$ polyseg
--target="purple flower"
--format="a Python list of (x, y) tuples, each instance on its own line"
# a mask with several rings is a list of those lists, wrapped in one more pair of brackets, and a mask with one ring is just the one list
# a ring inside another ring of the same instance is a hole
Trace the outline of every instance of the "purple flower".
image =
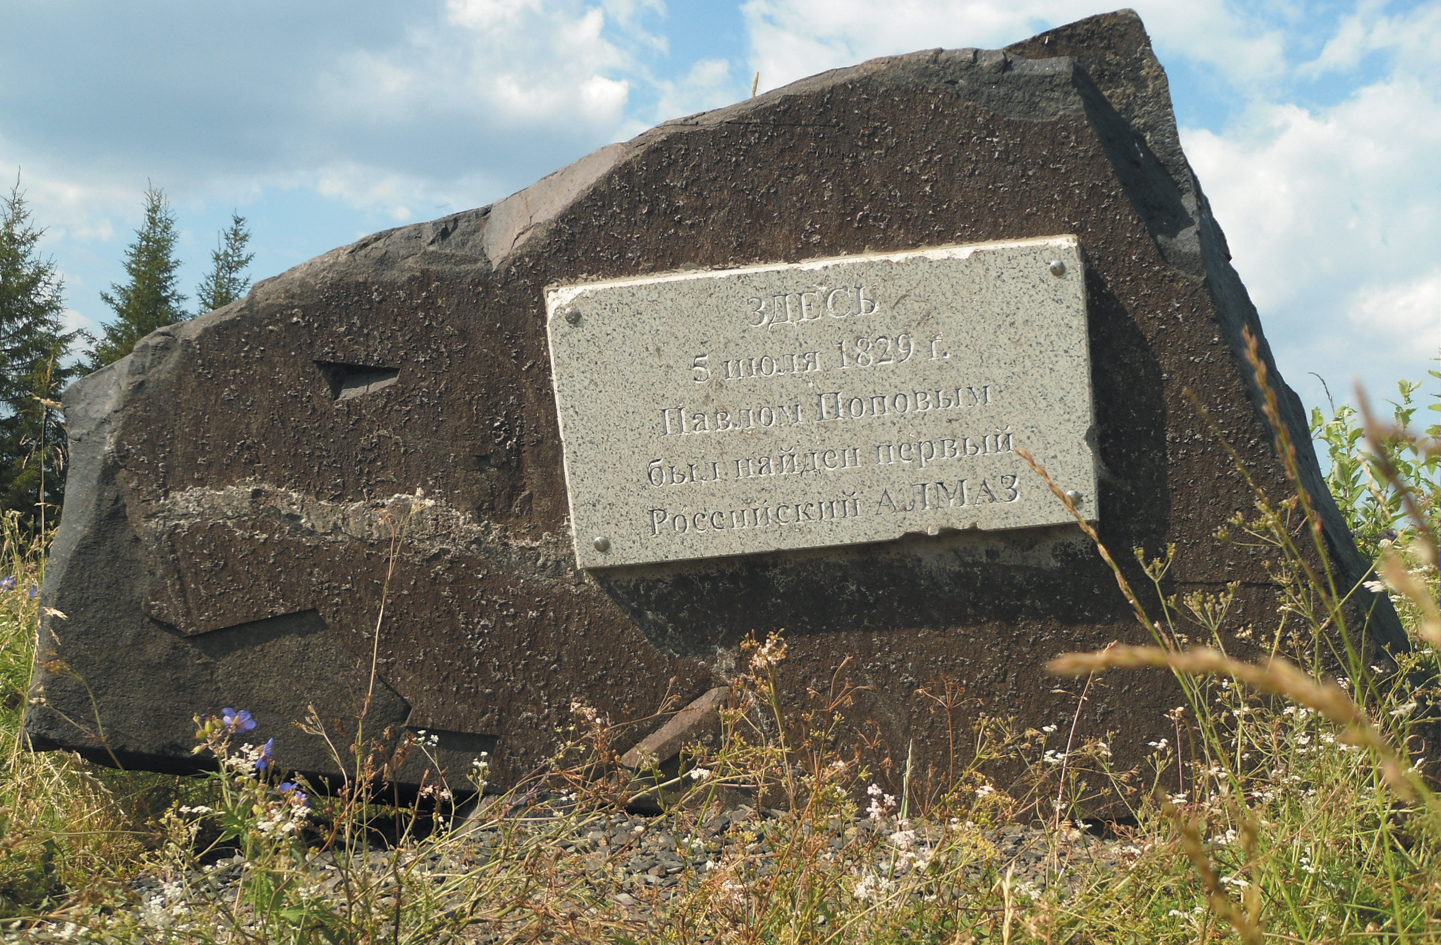
[(13, 590), (17, 584), (17, 579), (13, 576), (6, 576), (0, 579), (0, 592), (7, 592)]
[(38, 585), (32, 584), (27, 591), (27, 596), (32, 600), (38, 596), (40, 589)]
[(256, 728), (256, 723), (246, 710), (236, 710), (232, 708), (225, 708), (222, 712), (222, 721), (225, 728), (232, 734), (247, 732)]
[(256, 759), (255, 765), (257, 772), (263, 773), (269, 768), (273, 761), (273, 754), (274, 738), (272, 737), (262, 746)]
[(297, 806), (308, 806), (308, 799), (306, 794), (300, 790), (297, 784), (293, 782), (287, 781), (278, 785), (277, 792)]

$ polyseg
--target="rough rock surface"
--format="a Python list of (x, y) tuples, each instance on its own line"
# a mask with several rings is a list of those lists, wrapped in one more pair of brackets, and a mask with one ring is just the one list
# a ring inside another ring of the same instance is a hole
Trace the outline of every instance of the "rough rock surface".
[[(1263, 487), (1278, 497), (1288, 490), (1242, 354), (1242, 328), (1261, 329), (1178, 140), (1164, 75), (1137, 16), (1126, 10), (1057, 29), (1003, 51), (929, 50), (826, 73), (727, 108), (678, 120), (594, 153), (496, 205), (374, 235), (263, 282), (232, 306), (148, 336), (128, 358), (75, 384), (65, 397), (72, 449), (66, 504), (42, 599), (69, 619), (45, 618), (37, 683), (44, 691), (25, 723), (34, 744), (160, 769), (189, 767), (193, 714), (235, 705), (253, 712), (283, 767), (333, 771), (324, 742), (291, 727), (311, 707), (336, 737), (349, 738), (366, 703), (365, 732), (383, 740), (426, 729), (453, 775), (489, 750), (492, 784), (505, 787), (545, 760), (576, 699), (621, 722), (687, 704), (744, 668), (741, 639), (785, 628), (790, 657), (781, 669), (787, 705), (798, 714), (855, 685), (847, 738), (871, 758), (916, 753), (917, 777), (948, 777), (949, 734), (984, 712), (1038, 725), (1070, 718), (1080, 684), (1043, 676), (1042, 660), (1063, 651), (1146, 640), (1106, 566), (1072, 528), (912, 538), (885, 544), (586, 573), (575, 570), (546, 345), (544, 287), (561, 282), (1074, 233), (1086, 253), (1103, 541), (1127, 563), (1130, 549), (1178, 547), (1166, 590), (1183, 595), (1241, 582), (1229, 626), (1268, 620), (1278, 599), (1259, 558), (1212, 538), (1233, 512), (1251, 510), (1252, 494), (1181, 391), (1192, 388)], [(1161, 713), (1179, 703), (1160, 673), (1115, 675), (1094, 688), (1082, 711), (1083, 732), (1124, 731), (1113, 747), (1121, 764), (1171, 727)], [(1297, 398), (1273, 375), (1311, 496), (1323, 507), (1332, 562), (1346, 581), (1364, 569), (1321, 482)], [(1394, 615), (1382, 599), (1373, 637), (1404, 646)], [(435, 505), (409, 518), (406, 498), (420, 486)], [(634, 742), (661, 726), (660, 718), (625, 731)], [(414, 782), (424, 768), (415, 753), (404, 776)]]

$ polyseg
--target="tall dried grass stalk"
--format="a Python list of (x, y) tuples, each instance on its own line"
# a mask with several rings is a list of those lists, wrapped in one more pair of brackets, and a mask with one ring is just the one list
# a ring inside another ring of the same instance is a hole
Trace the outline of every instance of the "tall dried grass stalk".
[(1029, 452), (1022, 448), (1016, 448), (1016, 452), (1047, 485), (1050, 490), (1063, 504), (1082, 530), (1092, 542), (1101, 556), (1112, 572), (1122, 593), (1131, 605), (1140, 623), (1159, 641), (1166, 638), (1146, 612), (1138, 597), (1103, 543), (1094, 527), (1081, 516), (1073, 500), (1052, 478), (1043, 466), (1037, 462)]
[(1414, 797), (1405, 766), (1393, 748), (1344, 690), (1332, 682), (1319, 682), (1294, 664), (1280, 657), (1273, 658), (1265, 665), (1257, 665), (1232, 658), (1213, 648), (1201, 647), (1180, 651), (1165, 650), (1158, 647), (1117, 645), (1098, 652), (1064, 654), (1046, 663), (1047, 671), (1057, 675), (1077, 676), (1113, 668), (1167, 668), (1182, 674), (1228, 676), (1261, 692), (1285, 697), (1299, 705), (1315, 711), (1343, 728), (1342, 739), (1346, 742), (1372, 751), (1378, 758), (1384, 778), (1394, 791), (1408, 798)]
[[(1181, 836), (1182, 848), (1201, 880), (1204, 893), (1211, 909), (1228, 922), (1247, 945), (1262, 945), (1265, 935), (1260, 920), (1260, 889), (1253, 884), (1247, 887), (1243, 895), (1246, 907), (1244, 911), (1227, 895), (1212, 861), (1206, 852), (1202, 833), (1203, 821), (1199, 818), (1187, 821), (1173, 805), (1166, 804), (1163, 809), (1173, 820)], [(1254, 825), (1248, 821), (1243, 825), (1250, 840), (1250, 846), (1254, 847)]]

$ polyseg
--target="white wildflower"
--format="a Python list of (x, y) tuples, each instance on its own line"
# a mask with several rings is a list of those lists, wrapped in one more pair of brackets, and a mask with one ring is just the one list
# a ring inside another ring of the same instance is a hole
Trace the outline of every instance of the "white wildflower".
[(763, 644), (758, 647), (750, 660), (750, 666), (753, 672), (762, 672), (776, 666), (786, 658), (787, 650), (785, 642), (773, 635)]
[(854, 888), (853, 894), (856, 899), (864, 902), (869, 899), (878, 899), (895, 885), (891, 880), (868, 872)]
[(1028, 881), (1024, 881), (1014, 885), (1014, 892), (1019, 895), (1024, 896), (1034, 901), (1041, 899), (1041, 890), (1033, 883)]
[(593, 707), (584, 704), (576, 700), (572, 700), (570, 707), (571, 714), (581, 721), (587, 724), (595, 724), (599, 719), (599, 711)]

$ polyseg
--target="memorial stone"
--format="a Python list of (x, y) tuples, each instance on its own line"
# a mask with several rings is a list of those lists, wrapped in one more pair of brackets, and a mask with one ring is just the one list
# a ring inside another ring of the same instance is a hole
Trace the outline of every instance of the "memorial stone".
[[(341, 740), (362, 731), (386, 747), (419, 730), (438, 740), (432, 763), (414, 754), (397, 779), (412, 786), (437, 762), (455, 777), (489, 751), (493, 786), (505, 789), (547, 760), (577, 701), (629, 726), (617, 750), (670, 751), (715, 710), (716, 690), (744, 668), (743, 639), (785, 631), (782, 704), (799, 714), (836, 685), (856, 686), (843, 743), (896, 783), (880, 761), (912, 756), (917, 779), (954, 775), (950, 736), (985, 714), (1039, 727), (1076, 714), (1081, 683), (1045, 677), (1041, 664), (1058, 652), (1147, 640), (1104, 562), (1014, 450), (1024, 447), (1045, 463), (1141, 588), (1131, 549), (1177, 553), (1162, 590), (1178, 596), (1240, 583), (1223, 632), (1273, 620), (1280, 597), (1260, 558), (1214, 534), (1254, 496), (1184, 392), (1190, 389), (1265, 491), (1290, 492), (1244, 353), (1243, 328), (1260, 341), (1340, 581), (1366, 572), (1321, 479), (1298, 400), (1280, 379), (1209, 206), (1180, 148), (1164, 75), (1137, 16), (1125, 10), (1056, 29), (1005, 50), (931, 50), (835, 70), (716, 111), (676, 120), (593, 154), (492, 206), (374, 235), (256, 285), (242, 301), (146, 337), (130, 356), (78, 382), (64, 396), (71, 449), (66, 504), (44, 583), (40, 655), (25, 727), (35, 748), (70, 748), (105, 763), (189, 771), (195, 713), (247, 708), (283, 768), (335, 775), (324, 741), (292, 727), (310, 713)], [(1079, 707), (1079, 736), (1115, 731), (1115, 763), (1124, 769), (1169, 728), (1175, 684), (1159, 672), (1101, 679)], [(1373, 654), (1405, 640), (1383, 594), (1368, 629)], [(655, 711), (696, 704), (669, 729)]]

